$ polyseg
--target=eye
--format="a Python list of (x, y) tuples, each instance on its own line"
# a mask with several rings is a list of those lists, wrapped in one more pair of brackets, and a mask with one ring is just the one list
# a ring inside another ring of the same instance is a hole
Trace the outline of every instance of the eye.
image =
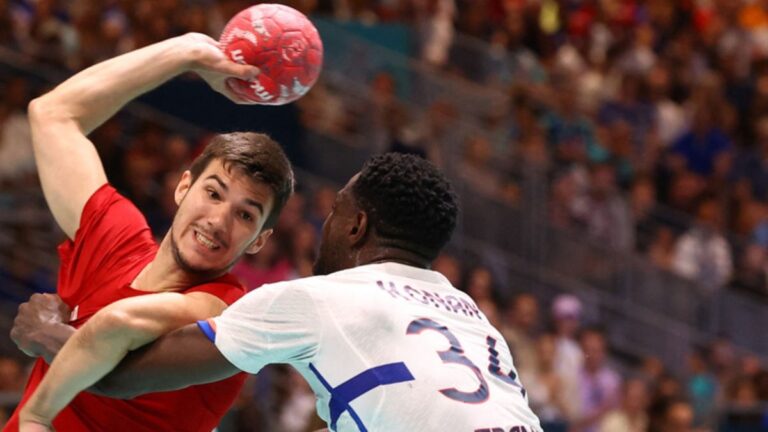
[(207, 193), (209, 197), (215, 200), (219, 200), (220, 199), (220, 195), (219, 194), (216, 190), (212, 189), (208, 188), (210, 189), (207, 189)]
[(244, 221), (250, 222), (253, 221), (253, 217), (250, 213), (246, 212), (242, 212), (241, 211), (240, 216)]

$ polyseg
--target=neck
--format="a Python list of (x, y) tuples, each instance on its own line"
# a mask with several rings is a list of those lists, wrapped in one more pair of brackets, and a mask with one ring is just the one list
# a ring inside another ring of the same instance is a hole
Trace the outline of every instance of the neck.
[(168, 291), (178, 291), (201, 282), (198, 277), (191, 275), (180, 268), (173, 256), (169, 231), (163, 239), (155, 257), (139, 274), (131, 284), (131, 287), (138, 290), (155, 292)]
[(403, 249), (388, 247), (375, 247), (373, 248), (364, 248), (359, 251), (355, 260), (355, 266), (370, 264), (389, 262), (394, 262), (418, 268), (429, 268), (430, 262), (426, 259), (415, 253)]

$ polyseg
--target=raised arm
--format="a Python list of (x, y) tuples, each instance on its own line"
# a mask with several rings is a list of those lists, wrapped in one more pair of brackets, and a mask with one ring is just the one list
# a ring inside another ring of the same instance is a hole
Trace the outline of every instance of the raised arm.
[(237, 102), (244, 102), (225, 90), (224, 81), (227, 77), (253, 78), (259, 70), (251, 66), (239, 65), (227, 59), (213, 39), (201, 34), (189, 34), (152, 45), (97, 64), (75, 75), (48, 93), (32, 101), (29, 106), (29, 114), (35, 158), (44, 194), (56, 221), (69, 238), (74, 238), (84, 205), (93, 193), (108, 180), (95, 148), (86, 136), (131, 100), (185, 71), (197, 71), (215, 89)]
[(107, 306), (96, 314), (70, 338), (55, 358), (46, 376), (20, 413), (22, 432), (28, 426), (36, 424), (49, 425), (58, 412), (80, 392), (92, 385), (116, 366), (126, 354), (154, 340), (164, 334), (200, 319), (220, 314), (226, 306), (224, 302), (207, 293), (196, 292), (191, 294), (165, 293), (128, 298)]

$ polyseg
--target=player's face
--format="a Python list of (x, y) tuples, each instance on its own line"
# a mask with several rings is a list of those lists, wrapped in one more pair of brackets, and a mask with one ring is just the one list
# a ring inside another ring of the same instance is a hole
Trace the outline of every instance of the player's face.
[(331, 211), (324, 222), (318, 255), (313, 267), (313, 275), (325, 275), (354, 266), (354, 262), (351, 243), (348, 235), (354, 224), (358, 210), (352, 195), (352, 186), (357, 179), (357, 174), (349, 181), (345, 187), (338, 192)]
[(176, 201), (179, 207), (174, 219), (170, 234), (172, 251), (177, 264), (185, 271), (200, 276), (212, 277), (220, 275), (229, 270), (244, 253), (255, 253), (263, 247), (272, 230), (260, 231), (273, 205), (273, 193), (267, 185), (253, 181), (236, 169), (229, 169), (219, 160), (213, 160), (193, 183), (189, 171), (185, 172), (176, 190)]

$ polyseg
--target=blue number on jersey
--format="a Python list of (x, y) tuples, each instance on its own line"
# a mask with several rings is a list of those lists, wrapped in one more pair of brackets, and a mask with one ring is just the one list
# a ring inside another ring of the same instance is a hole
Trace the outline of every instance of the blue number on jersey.
[(409, 325), (406, 334), (418, 334), (425, 330), (433, 330), (444, 336), (450, 343), (450, 349), (438, 353), (441, 359), (445, 363), (453, 363), (465, 366), (472, 370), (480, 382), (479, 388), (473, 392), (464, 392), (455, 388), (443, 389), (439, 391), (447, 397), (454, 400), (467, 403), (484, 403), (489, 397), (489, 390), (488, 385), (479, 368), (469, 359), (464, 355), (464, 351), (460, 343), (453, 333), (446, 327), (428, 318), (423, 318), (412, 321)]
[(525, 390), (517, 380), (517, 375), (512, 368), (508, 374), (504, 374), (501, 370), (500, 366), (499, 353), (495, 348), (498, 341), (491, 336), (487, 336), (487, 342), (489, 353), (489, 365), (488, 370), (492, 375), (497, 377), (506, 383), (519, 387), (524, 398), (526, 394)]

